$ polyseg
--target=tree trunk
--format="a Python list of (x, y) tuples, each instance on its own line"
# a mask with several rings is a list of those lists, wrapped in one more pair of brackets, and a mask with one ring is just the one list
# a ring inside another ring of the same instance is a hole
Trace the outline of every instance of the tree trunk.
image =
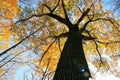
[(83, 34), (82, 36), (78, 31), (74, 31), (70, 33), (66, 42), (64, 46), (63, 50), (61, 54), (61, 56), (59, 60), (55, 74), (53, 80), (89, 80), (89, 77), (91, 77), (89, 69), (87, 63), (84, 53), (82, 43)]

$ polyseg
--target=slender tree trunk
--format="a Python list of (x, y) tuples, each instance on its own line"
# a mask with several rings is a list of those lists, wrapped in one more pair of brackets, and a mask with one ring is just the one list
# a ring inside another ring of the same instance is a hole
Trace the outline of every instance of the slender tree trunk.
[(89, 77), (91, 77), (90, 73), (86, 60), (84, 53), (82, 44), (82, 40), (83, 36), (78, 33), (80, 32), (76, 31), (74, 31), (70, 33), (66, 42), (64, 46), (63, 50), (61, 54), (61, 56), (59, 60), (55, 74), (53, 80), (89, 80)]

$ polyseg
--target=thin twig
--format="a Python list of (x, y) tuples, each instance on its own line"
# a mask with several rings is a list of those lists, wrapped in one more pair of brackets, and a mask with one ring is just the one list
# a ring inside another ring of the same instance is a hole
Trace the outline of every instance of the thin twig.
[(60, 38), (58, 38), (58, 46), (61, 54), (61, 52), (62, 52), (60, 44)]
[(76, 6), (79, 10), (81, 13), (85, 13), (80, 9), (80, 7), (76, 5)]
[[(103, 64), (102, 58), (101, 54), (98, 49), (98, 44), (94, 41), (96, 40), (93, 40), (96, 46), (96, 50), (100, 58), (101, 63)], [(90, 37), (92, 37), (90, 33), (86, 30), (85, 30)]]
[(12, 49), (16, 47), (20, 44), (27, 39), (32, 35), (39, 31), (39, 30), (43, 28), (41, 27), (42, 28), (38, 28), (38, 29), (27, 36), (20, 41), (18, 43), (7, 49), (1, 53), (0, 52), (0, 56), (1, 56), (5, 54)]
[(8, 55), (1, 60), (0, 63), (5, 60), (10, 56), (12, 55), (10, 54)]
[(5, 71), (4, 72), (4, 73), (0, 75), (0, 77), (4, 76), (11, 68), (12, 67), (13, 67), (15, 63), (14, 63)]
[(1, 65), (0, 64), (0, 69), (2, 67), (15, 58), (21, 54), (29, 50), (24, 50), (26, 51), (23, 51), (17, 54), (9, 60), (8, 61)]
[(41, 63), (43, 58), (44, 58), (45, 55), (53, 44), (56, 40), (55, 38), (45, 51), (41, 57), (40, 62)]
[(43, 4), (43, 6), (44, 6), (51, 12), (52, 11), (50, 7), (46, 4)]
[(79, 24), (88, 13), (89, 13), (90, 9), (89, 7), (85, 12), (83, 12), (81, 16), (75, 25), (77, 25), (78, 27)]
[(66, 11), (65, 7), (64, 0), (62, 0), (62, 6), (65, 16), (66, 19), (68, 19), (67, 11)]
[(120, 41), (114, 41), (108, 42), (96, 41), (97, 42), (101, 44), (105, 44), (106, 45), (116, 43), (120, 43)]
[(58, 6), (60, 1), (61, 0), (58, 0), (58, 2), (56, 6), (51, 10), (51, 13), (53, 13)]
[(47, 66), (44, 72), (41, 80), (45, 80), (46, 75), (45, 77), (46, 74), (50, 63), (51, 58), (51, 56), (48, 60)]

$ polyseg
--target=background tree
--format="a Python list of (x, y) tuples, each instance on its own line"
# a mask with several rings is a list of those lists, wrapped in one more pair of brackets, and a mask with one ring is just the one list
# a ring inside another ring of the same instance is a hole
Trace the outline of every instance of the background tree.
[[(91, 76), (91, 74), (94, 79), (95, 77), (95, 73), (99, 71), (99, 72), (104, 73), (105, 70), (109, 70), (107, 71), (119, 77), (120, 72), (117, 66), (119, 66), (118, 62), (119, 58), (119, 47), (120, 41), (119, 32), (119, 20), (115, 20), (114, 17), (113, 13), (109, 10), (104, 11), (103, 9), (102, 2), (101, 0), (66, 0), (45, 0), (38, 2), (37, 2), (36, 6), (27, 7), (31, 5), (30, 4), (35, 2), (30, 0), (27, 1), (29, 2), (20, 0), (21, 5), (22, 3), (20, 14), (18, 20), (16, 21), (14, 27), (12, 24), (11, 29), (11, 34), (14, 45), (4, 51), (0, 53), (1, 59), (1, 65), (0, 67), (5, 70), (8, 68), (5, 66), (12, 66), (11, 63), (16, 67), (15, 64), (18, 65), (18, 64), (28, 66), (34, 71), (32, 75), (40, 75), (42, 80), (44, 80), (47, 76), (48, 80), (53, 78), (53, 80), (79, 80), (77, 79), (84, 80), (88, 80)], [(88, 65), (90, 65), (89, 67), (93, 66), (93, 67), (98, 69), (98, 71), (93, 69), (89, 70)], [(5, 79), (7, 77), (5, 76), (1, 76)], [(117, 67), (116, 68), (112, 68), (116, 66)], [(53, 77), (53, 73), (54, 75), (55, 73), (54, 78)], [(30, 78), (33, 79), (33, 76)], [(57, 65), (58, 62), (58, 67)]]

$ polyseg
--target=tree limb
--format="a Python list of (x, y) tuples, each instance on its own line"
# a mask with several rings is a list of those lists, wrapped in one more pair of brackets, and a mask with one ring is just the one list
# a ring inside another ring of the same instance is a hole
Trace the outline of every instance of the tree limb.
[(68, 36), (69, 34), (69, 32), (65, 32), (67, 33), (61, 33), (60, 35), (56, 36), (50, 36), (56, 39), (57, 38), (58, 39), (59, 38), (63, 38)]
[[(38, 15), (34, 14), (31, 16), (25, 19), (20, 20), (15, 23), (16, 24), (19, 22), (25, 21), (31, 19), (33, 17), (40, 17), (46, 15), (55, 19), (67, 25), (65, 19), (64, 19), (61, 17), (57, 15), (49, 13), (45, 14), (42, 14)], [(0, 52), (0, 56), (1, 56), (6, 53), (20, 44), (25, 40), (27, 39), (32, 35), (41, 29), (40, 27), (39, 29), (38, 29), (34, 32), (27, 36), (19, 42), (6, 50), (1, 53)]]
[[(102, 58), (101, 54), (98, 49), (98, 44), (94, 41), (96, 40), (93, 40), (96, 46), (96, 50), (100, 58), (101, 64), (103, 64)], [(90, 33), (86, 30), (85, 30), (90, 37), (92, 37)]]
[(58, 40), (58, 45), (60, 53), (62, 52), (60, 44), (60, 37)]
[(79, 24), (88, 13), (89, 13), (90, 9), (89, 7), (84, 13), (83, 11), (83, 13), (75, 25), (78, 26)]
[[(3, 64), (1, 66), (0, 64), (0, 69), (2, 67), (12, 60), (16, 57), (26, 51), (21, 51), (23, 52), (21, 52), (17, 54), (9, 60)], [(25, 50), (27, 51), (29, 50)]]
[(67, 13), (66, 9), (65, 8), (64, 0), (62, 0), (62, 7), (65, 15), (65, 19), (69, 19)]
[(5, 54), (12, 49), (16, 47), (20, 44), (27, 39), (32, 35), (39, 31), (42, 27), (38, 29), (24, 38), (16, 44), (11, 47), (0, 53), (0, 57), (1, 56)]
[(34, 17), (41, 17), (45, 15), (46, 15), (50, 14), (48, 13), (44, 14), (41, 14), (37, 15), (39, 14), (34, 14), (27, 18), (16, 21), (15, 24), (19, 23), (20, 22), (26, 21)]
[(51, 12), (49, 13), (53, 13), (59, 4), (60, 0), (58, 0), (58, 1), (55, 7), (52, 9), (46, 4), (43, 4), (43, 6), (44, 6)]
[(41, 63), (43, 58), (44, 58), (45, 55), (53, 44), (56, 40), (55, 38), (53, 42), (52, 40), (52, 42), (45, 51), (41, 57), (42, 58), (38, 61)]
[(51, 13), (53, 13), (59, 4), (60, 0), (58, 0), (58, 2), (56, 6), (51, 10)]
[(52, 11), (50, 7), (46, 4), (43, 4), (43, 6), (44, 6), (51, 12)]
[(12, 55), (10, 54), (8, 55), (1, 60), (0, 59), (0, 63), (5, 60)]
[(120, 41), (114, 41), (108, 42), (96, 41), (97, 42), (103, 44), (107, 44), (105, 45), (116, 43), (120, 43)]
[(11, 68), (12, 67), (14, 66), (14, 62), (8, 69), (4, 71), (4, 73), (0, 75), (0, 78), (4, 76)]
[(86, 29), (87, 25), (91, 22), (92, 22), (92, 19), (91, 19), (85, 23), (83, 27), (83, 28), (80, 29), (81, 32), (84, 32)]
[(66, 23), (66, 20), (63, 18), (55, 14), (53, 14), (50, 13), (46, 15), (50, 17), (51, 17), (59, 21), (60, 22), (66, 24), (64, 25), (68, 25)]
[(51, 58), (51, 56), (48, 60), (47, 66), (42, 76), (42, 79), (40, 80), (45, 80), (46, 75), (50, 62)]
[(62, 0), (62, 6), (64, 13), (65, 17), (65, 21), (64, 25), (65, 23), (70, 30), (71, 30), (71, 27), (73, 27), (71, 22), (67, 14), (67, 12), (65, 8), (65, 5), (64, 0)]
[(53, 18), (57, 20), (62, 23), (66, 24), (67, 26), (66, 22), (67, 21), (63, 18), (55, 14), (49, 13), (45, 13), (47, 14), (34, 14), (27, 18), (16, 21), (15, 24), (16, 24), (20, 22), (26, 21), (34, 17), (40, 17), (45, 16), (45, 15)]

